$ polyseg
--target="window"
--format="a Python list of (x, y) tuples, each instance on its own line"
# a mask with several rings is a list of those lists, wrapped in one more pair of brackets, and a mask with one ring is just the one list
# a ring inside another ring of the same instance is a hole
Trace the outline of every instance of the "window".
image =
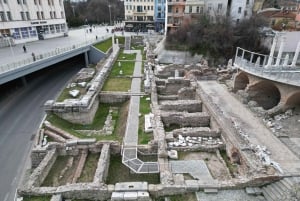
[(29, 35), (27, 27), (23, 27), (22, 29), (21, 27), (21, 32), (22, 38), (29, 38)]
[(54, 25), (50, 25), (50, 31), (53, 35), (55, 32)]
[(57, 18), (56, 13), (57, 12), (53, 11), (53, 15), (55, 19)]
[(246, 3), (246, 5), (249, 5), (249, 0), (247, 0)]
[(248, 14), (246, 9), (244, 12), (244, 13), (245, 18)]
[(43, 11), (41, 11), (41, 18), (44, 19), (45, 19)]
[(29, 32), (31, 37), (36, 37), (37, 35), (37, 34), (36, 30), (33, 30), (30, 26), (29, 28)]
[(30, 20), (31, 19), (30, 16), (29, 12), (27, 10), (26, 14), (27, 20)]
[(39, 5), (41, 5), (41, 0), (39, 0)]
[(3, 0), (3, 1), (6, 5), (7, 1), (7, 0)]
[(196, 13), (199, 13), (200, 9), (198, 5), (196, 8)]
[(238, 9), (238, 13), (241, 13), (242, 7), (239, 7)]
[(189, 6), (189, 13), (192, 13), (192, 6)]
[(146, 10), (146, 6), (144, 6), (144, 10)]
[(48, 5), (50, 5), (50, 0), (48, 0)]
[(37, 19), (40, 20), (41, 18), (40, 13), (39, 12), (35, 13), (37, 14)]
[(6, 21), (5, 15), (3, 11), (0, 11), (0, 20), (2, 21)]
[(37, 0), (34, 0), (34, 4), (37, 5)]
[(26, 0), (23, 0), (23, 4), (26, 4)]
[(50, 13), (50, 18), (53, 19), (53, 15), (51, 10)]
[(61, 32), (60, 27), (60, 25), (55, 25), (56, 32), (59, 33)]
[(142, 12), (143, 11), (143, 7), (141, 6), (137, 6), (137, 12)]
[(20, 32), (19, 33), (19, 28), (15, 28), (13, 34), (13, 38), (16, 39), (21, 39)]
[(12, 21), (12, 19), (11, 12), (9, 10), (7, 13), (7, 19), (8, 21)]
[(175, 12), (176, 13), (178, 13), (178, 7), (176, 7)]
[(26, 20), (25, 13), (24, 12), (20, 12), (21, 18), (24, 22)]
[(21, 4), (21, 0), (17, 0), (17, 3), (20, 4)]
[(222, 3), (218, 4), (218, 11), (221, 10), (222, 10), (222, 4), (220, 4)]

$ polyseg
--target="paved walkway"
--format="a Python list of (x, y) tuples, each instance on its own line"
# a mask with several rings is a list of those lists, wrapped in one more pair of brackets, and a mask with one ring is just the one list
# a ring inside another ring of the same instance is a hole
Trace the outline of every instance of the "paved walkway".
[[(234, 122), (238, 123), (243, 130), (248, 136), (249, 142), (254, 145), (264, 146), (270, 151), (271, 155), (271, 159), (278, 163), (283, 170), (284, 174), (300, 174), (300, 160), (276, 137), (273, 134), (256, 116), (239, 101), (231, 95), (226, 88), (215, 81), (201, 81), (197, 82), (204, 92), (211, 98), (212, 103), (207, 103), (217, 106), (222, 112), (222, 118), (230, 122)], [(228, 124), (222, 125), (222, 127), (229, 129)]]
[[(158, 163), (156, 162), (144, 162), (137, 158), (138, 133), (139, 123), (139, 114), (140, 96), (131, 96), (128, 115), (126, 128), (125, 135), (123, 141), (123, 155), (122, 162), (128, 167), (132, 170), (137, 173), (155, 173), (159, 172)], [(127, 50), (123, 53), (136, 53), (136, 60), (133, 75), (131, 87), (131, 93), (140, 93), (141, 89), (141, 84), (142, 78), (141, 80), (142, 72), (141, 74), (142, 66), (142, 56), (140, 50)], [(128, 38), (125, 39), (128, 40)]]
[(183, 160), (181, 161), (170, 161), (172, 174), (173, 173), (188, 173), (193, 177), (196, 179), (207, 182), (208, 183), (213, 183), (214, 181), (214, 180), (211, 175), (208, 168), (203, 160)]

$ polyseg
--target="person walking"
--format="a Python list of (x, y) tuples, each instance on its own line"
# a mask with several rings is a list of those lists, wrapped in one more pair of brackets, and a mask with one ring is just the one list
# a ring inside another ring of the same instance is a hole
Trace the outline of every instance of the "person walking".
[(26, 47), (24, 43), (23, 48), (24, 53), (26, 53), (27, 52), (27, 48)]
[(34, 53), (32, 51), (32, 55), (33, 61), (36, 61), (36, 58)]

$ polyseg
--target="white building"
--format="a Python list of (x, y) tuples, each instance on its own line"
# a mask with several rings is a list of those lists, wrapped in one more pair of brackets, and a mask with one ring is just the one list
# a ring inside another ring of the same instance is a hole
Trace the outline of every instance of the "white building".
[(254, 0), (233, 0), (231, 1), (230, 10), (230, 16), (234, 24), (235, 23), (239, 23), (241, 20), (250, 18), (252, 15), (252, 11), (254, 3)]
[(155, 11), (154, 4), (154, 0), (124, 0), (125, 16), (125, 26), (126, 30), (139, 31), (143, 31), (149, 29), (153, 29), (154, 27), (154, 9)]
[(185, 9), (185, 14), (189, 14), (192, 16), (190, 17), (195, 17), (198, 15), (203, 15), (205, 14), (209, 16), (212, 20), (216, 20), (217, 18), (226, 16), (227, 10), (228, 0), (186, 0)]
[(63, 0), (0, 0), (0, 35), (2, 39), (8, 37), (12, 38), (12, 42), (17, 44), (32, 41), (55, 37), (64, 36), (67, 32), (67, 28), (64, 9)]

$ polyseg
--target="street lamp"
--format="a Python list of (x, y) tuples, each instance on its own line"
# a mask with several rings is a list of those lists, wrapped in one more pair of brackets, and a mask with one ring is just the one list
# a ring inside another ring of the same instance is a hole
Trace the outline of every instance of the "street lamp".
[(109, 9), (109, 19), (110, 19), (109, 23), (111, 26), (111, 5), (110, 4), (108, 5)]

